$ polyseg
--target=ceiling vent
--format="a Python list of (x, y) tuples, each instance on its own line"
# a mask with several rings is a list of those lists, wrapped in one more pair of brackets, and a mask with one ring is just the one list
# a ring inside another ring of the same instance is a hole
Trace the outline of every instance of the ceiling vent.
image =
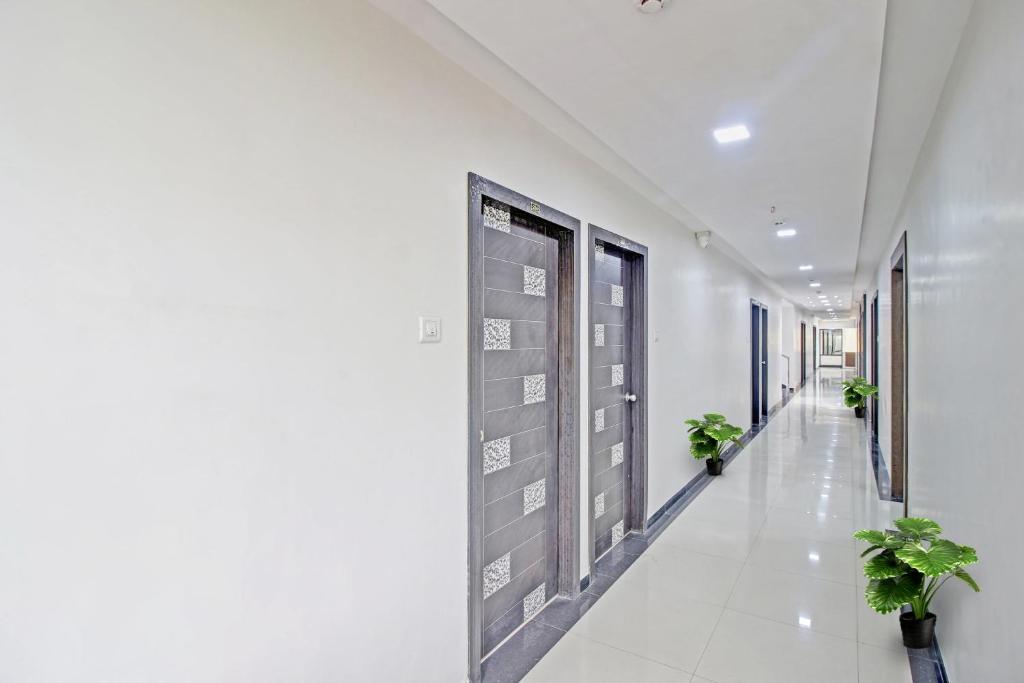
[(654, 13), (662, 10), (669, 0), (635, 0), (635, 5), (638, 10), (644, 13)]

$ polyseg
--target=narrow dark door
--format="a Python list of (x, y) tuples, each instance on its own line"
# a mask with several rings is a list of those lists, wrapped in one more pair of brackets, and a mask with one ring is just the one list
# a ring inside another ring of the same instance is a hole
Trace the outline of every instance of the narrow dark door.
[(904, 513), (907, 508), (907, 469), (908, 465), (907, 432), (907, 398), (906, 393), (907, 375), (906, 312), (907, 301), (905, 269), (906, 263), (906, 236), (905, 233), (891, 260), (891, 322), (890, 326), (891, 340), (890, 384), (891, 392), (891, 468), (892, 490), (895, 495), (901, 495), (904, 503)]
[[(878, 365), (879, 343), (879, 336), (878, 325), (879, 321), (878, 306), (878, 294), (876, 291), (871, 306), (871, 332), (872, 340), (870, 364), (871, 368), (871, 383), (879, 387)], [(871, 418), (872, 430), (875, 438), (877, 439), (879, 418), (878, 411), (878, 394), (876, 393), (871, 399)]]
[(766, 308), (762, 307), (760, 312), (761, 318), (760, 345), (760, 358), (761, 362), (760, 371), (761, 375), (760, 380), (760, 407), (762, 420), (768, 417), (768, 348), (767, 344), (768, 332), (768, 312)]
[(760, 420), (761, 393), (760, 348), (761, 327), (760, 320), (760, 307), (755, 303), (751, 303), (751, 422), (755, 425), (759, 424)]
[(812, 369), (816, 370), (818, 366), (818, 335), (816, 326), (812, 326)]
[(559, 242), (543, 222), (495, 201), (483, 199), (483, 328), (482, 343), (483, 373), (483, 466), (482, 651), (485, 655), (523, 622), (531, 619), (557, 591), (558, 394), (559, 296)]
[(859, 353), (858, 374), (865, 377), (868, 375), (866, 359), (867, 349), (867, 300), (866, 293), (862, 295), (859, 337)]
[(635, 295), (633, 269), (636, 265), (630, 254), (603, 240), (595, 243), (591, 288), (592, 341), (591, 352), (591, 522), (593, 541), (593, 556), (595, 560), (619, 543), (631, 528), (633, 447), (634, 439), (632, 413), (636, 406), (635, 367), (633, 323)]
[(806, 324), (801, 321), (800, 328), (800, 375), (801, 385), (805, 384), (806, 378)]

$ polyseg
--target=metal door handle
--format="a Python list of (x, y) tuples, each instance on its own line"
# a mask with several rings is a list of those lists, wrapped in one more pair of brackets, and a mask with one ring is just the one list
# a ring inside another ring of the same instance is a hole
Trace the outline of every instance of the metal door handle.
[(627, 394), (624, 396), (624, 400), (628, 402), (636, 402), (638, 397), (634, 394)]

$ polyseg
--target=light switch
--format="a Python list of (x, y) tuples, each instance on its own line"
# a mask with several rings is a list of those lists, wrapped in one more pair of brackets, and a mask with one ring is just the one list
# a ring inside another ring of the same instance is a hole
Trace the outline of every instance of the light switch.
[(421, 316), (419, 319), (419, 343), (439, 343), (441, 340), (441, 321), (440, 317), (427, 317)]

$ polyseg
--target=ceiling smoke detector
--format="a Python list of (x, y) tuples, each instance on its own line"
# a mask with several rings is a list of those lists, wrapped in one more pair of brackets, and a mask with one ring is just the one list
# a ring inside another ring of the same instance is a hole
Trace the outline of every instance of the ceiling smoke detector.
[(635, 5), (638, 10), (644, 13), (654, 13), (662, 10), (669, 0), (635, 0)]

